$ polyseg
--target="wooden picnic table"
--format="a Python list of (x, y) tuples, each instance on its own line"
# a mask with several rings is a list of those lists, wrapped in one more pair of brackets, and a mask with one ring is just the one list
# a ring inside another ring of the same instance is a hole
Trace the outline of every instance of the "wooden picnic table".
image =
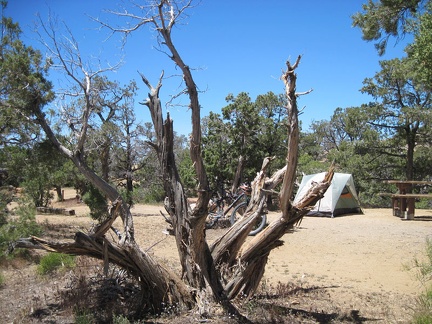
[(398, 189), (398, 193), (389, 195), (392, 197), (392, 207), (394, 216), (403, 217), (406, 219), (414, 219), (415, 209), (415, 200), (419, 198), (427, 198), (432, 199), (432, 194), (418, 194), (412, 193), (412, 189), (414, 185), (432, 185), (432, 181), (401, 180), (388, 180), (384, 183), (395, 184)]

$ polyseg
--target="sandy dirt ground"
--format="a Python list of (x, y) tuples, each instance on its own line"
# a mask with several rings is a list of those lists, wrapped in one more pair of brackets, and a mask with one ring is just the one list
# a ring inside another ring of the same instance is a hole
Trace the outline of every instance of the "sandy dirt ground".
[[(275, 285), (279, 282), (294, 282), (301, 285), (325, 287), (331, 299), (342, 301), (351, 309), (358, 309), (365, 306), (364, 302), (357, 304), (357, 299), (364, 296), (372, 305), (374, 298), (389, 298), (390, 308), (403, 308), (405, 304), (411, 304), (422, 288), (417, 278), (415, 269), (409, 269), (413, 264), (414, 259), (423, 259), (425, 255), (425, 243), (427, 238), (432, 239), (432, 210), (417, 210), (415, 220), (406, 221), (392, 215), (391, 209), (365, 209), (363, 215), (351, 215), (332, 218), (312, 217), (305, 217), (294, 233), (287, 234), (282, 238), (285, 244), (272, 252), (265, 272), (263, 284)], [(136, 238), (141, 247), (166, 263), (176, 267), (178, 258), (174, 238), (164, 233), (167, 225), (160, 212), (164, 207), (155, 205), (137, 205), (132, 210), (134, 217)], [(58, 206), (74, 208), (76, 216), (37, 215), (38, 222), (58, 223), (67, 224), (78, 229), (87, 228), (92, 223), (88, 215), (88, 208), (82, 204), (76, 204), (72, 192), (67, 197), (67, 202)], [(224, 229), (209, 229), (206, 236), (210, 242), (223, 233)], [(269, 222), (278, 217), (278, 213), (272, 212), (268, 215)], [(384, 322), (405, 322), (396, 318), (400, 315), (392, 315), (395, 319)], [(400, 312), (410, 311), (408, 307)], [(384, 310), (380, 309), (381, 317)]]
[[(391, 215), (391, 209), (366, 209), (363, 215), (353, 215), (333, 218), (305, 217), (296, 231), (283, 237), (285, 244), (271, 253), (264, 278), (271, 283), (283, 282), (291, 280), (330, 286), (353, 288), (358, 291), (396, 292), (410, 294), (416, 294), (420, 288), (413, 272), (406, 270), (415, 258), (424, 258), (426, 237), (432, 238), (432, 221), (404, 221)], [(174, 239), (163, 233), (166, 223), (159, 213), (160, 206), (136, 206), (132, 212), (141, 216), (135, 218), (137, 240), (143, 248), (169, 260), (176, 260), (177, 254)], [(224, 229), (208, 230), (208, 238), (210, 242), (224, 232)], [(268, 214), (270, 221), (278, 217), (277, 213)]]
[[(271, 253), (264, 279), (271, 283), (293, 280), (329, 286), (353, 288), (358, 291), (397, 292), (407, 294), (416, 294), (421, 288), (413, 271), (407, 270), (415, 258), (422, 259), (424, 255), (426, 238), (432, 239), (432, 210), (417, 210), (415, 220), (409, 221), (393, 216), (391, 209), (365, 209), (363, 215), (349, 215), (332, 218), (324, 217), (305, 217), (294, 233), (286, 234), (283, 238), (285, 244)], [(161, 205), (136, 205), (133, 209), (136, 237), (141, 247), (159, 257), (175, 263), (177, 256), (174, 238), (164, 234), (167, 224), (159, 212), (164, 210)], [(60, 218), (84, 226), (90, 223), (87, 206), (74, 204), (70, 207), (76, 211), (77, 216)], [(207, 235), (210, 242), (223, 233), (224, 229), (209, 229)], [(55, 221), (52, 215), (38, 215), (38, 221)], [(278, 217), (278, 212), (270, 212), (268, 217), (269, 222)], [(71, 198), (74, 192), (68, 192), (66, 198)]]

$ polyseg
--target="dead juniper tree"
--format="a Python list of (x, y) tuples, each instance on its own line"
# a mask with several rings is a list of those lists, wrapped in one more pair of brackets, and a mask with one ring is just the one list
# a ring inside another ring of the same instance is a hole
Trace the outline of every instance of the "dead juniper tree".
[[(50, 242), (36, 237), (24, 238), (15, 243), (17, 247), (37, 248), (76, 255), (84, 255), (104, 260), (106, 265), (112, 263), (124, 268), (139, 279), (144, 296), (142, 308), (160, 311), (163, 304), (172, 303), (186, 309), (196, 308), (201, 315), (207, 315), (211, 312), (209, 305), (216, 301), (228, 313), (241, 316), (230, 301), (239, 296), (253, 296), (263, 275), (270, 252), (283, 244), (282, 237), (291, 231), (317, 200), (321, 198), (331, 182), (333, 170), (329, 171), (323, 182), (315, 184), (296, 206), (291, 203), (297, 164), (299, 133), (296, 82), (296, 70), (300, 62), (300, 57), (292, 64), (288, 61), (281, 78), (284, 83), (287, 99), (288, 125), (287, 129), (288, 145), (285, 167), (270, 175), (266, 173), (272, 158), (266, 157), (253, 183), (252, 197), (244, 216), (211, 245), (207, 242), (205, 224), (208, 212), (208, 203), (211, 195), (202, 157), (199, 94), (189, 66), (185, 63), (174, 45), (171, 36), (173, 26), (191, 5), (193, 1), (179, 2), (161, 0), (153, 5), (139, 7), (146, 15), (142, 16), (124, 11), (115, 14), (136, 20), (136, 24), (130, 24), (128, 29), (119, 29), (108, 26), (114, 32), (130, 33), (147, 24), (152, 24), (160, 37), (160, 44), (165, 47), (176, 67), (181, 70), (191, 114), (192, 132), (190, 138), (190, 153), (198, 182), (198, 199), (194, 207), (189, 206), (181, 180), (178, 173), (173, 148), (173, 121), (168, 114), (165, 119), (159, 94), (162, 86), (163, 72), (155, 86), (141, 73), (141, 79), (149, 89), (148, 96), (144, 103), (150, 111), (156, 135), (155, 141), (151, 143), (156, 152), (163, 177), (166, 198), (165, 208), (173, 228), (174, 237), (177, 244), (181, 273), (175, 273), (158, 260), (139, 247), (135, 240), (132, 214), (116, 189), (106, 182), (86, 165), (83, 153), (88, 121), (93, 113), (90, 96), (85, 90), (91, 88), (91, 74), (84, 72), (85, 78), (76, 78), (80, 83), (85, 104), (81, 116), (81, 126), (76, 145), (72, 150), (61, 144), (52, 131), (41, 106), (37, 104), (33, 107), (35, 122), (39, 124), (56, 147), (73, 161), (83, 175), (108, 197), (112, 203), (110, 217), (86, 234), (78, 231), (73, 242)], [(276, 192), (278, 187), (281, 216), (251, 240), (245, 240), (262, 212), (268, 195)], [(111, 238), (106, 234), (119, 215), (123, 225), (121, 238)]]

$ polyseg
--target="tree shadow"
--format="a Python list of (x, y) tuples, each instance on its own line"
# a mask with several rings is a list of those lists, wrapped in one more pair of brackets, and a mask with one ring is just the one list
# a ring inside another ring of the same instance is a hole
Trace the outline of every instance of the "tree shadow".
[(412, 220), (417, 221), (432, 221), (432, 216), (425, 216), (422, 215), (418, 216), (414, 216), (414, 219)]
[[(256, 307), (266, 313), (266, 317), (271, 317), (273, 322), (281, 320), (281, 322), (286, 323), (287, 318), (291, 318), (293, 322), (302, 321), (321, 323), (330, 323), (334, 322), (341, 323), (362, 323), (378, 321), (382, 321), (384, 318), (372, 318), (361, 315), (359, 310), (355, 309), (350, 309), (342, 310), (332, 299), (328, 300), (328, 294), (327, 289), (341, 288), (338, 286), (311, 286), (305, 287), (292, 284), (293, 283), (285, 284), (279, 283), (277, 287), (270, 293), (262, 293), (256, 296)], [(325, 302), (317, 306), (316, 301)]]
[(292, 283), (285, 284), (279, 283), (277, 289), (277, 293), (263, 293), (256, 295), (256, 299), (268, 299), (266, 300), (285, 298), (298, 295), (306, 295), (315, 291), (323, 291), (326, 289), (339, 288), (341, 287), (336, 285), (328, 286), (321, 286), (323, 287), (315, 286), (310, 286), (310, 287), (292, 284)]
[(359, 310), (354, 310), (354, 309), (344, 312), (326, 312), (325, 310), (317, 311), (309, 310), (288, 306), (273, 304), (262, 302), (259, 306), (265, 311), (274, 319), (285, 318), (289, 316), (293, 317), (297, 319), (313, 320), (317, 323), (330, 323), (334, 322), (341, 323), (362, 323), (378, 321), (382, 321), (384, 318), (374, 318), (366, 317), (361, 315)]

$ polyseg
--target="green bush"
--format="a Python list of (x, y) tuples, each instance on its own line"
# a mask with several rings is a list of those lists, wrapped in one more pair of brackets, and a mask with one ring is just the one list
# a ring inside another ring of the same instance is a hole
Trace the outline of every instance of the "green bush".
[(4, 285), (5, 281), (5, 277), (4, 277), (3, 273), (0, 272), (0, 287)]
[(82, 198), (84, 202), (90, 209), (90, 214), (91, 218), (100, 222), (104, 221), (108, 216), (108, 205), (106, 199), (102, 193), (96, 188), (92, 185), (89, 185), (88, 190)]
[(130, 321), (127, 319), (128, 318), (122, 315), (114, 315), (113, 318), (113, 324), (130, 324)]
[(94, 315), (85, 311), (76, 311), (75, 314), (75, 323), (78, 324), (90, 324), (95, 323)]
[(0, 227), (6, 224), (7, 222), (8, 213), (7, 206), (13, 199), (13, 191), (9, 189), (11, 188), (5, 187), (0, 187)]
[(0, 228), (0, 257), (4, 257), (7, 253), (10, 244), (15, 241), (19, 238), (23, 237), (36, 236), (42, 234), (42, 228), (36, 221), (36, 210), (32, 202), (24, 199), (19, 201), (19, 205), (15, 212), (18, 217), (12, 219), (11, 215), (7, 215), (4, 219), (3, 225)]
[(415, 266), (418, 270), (418, 278), (423, 285), (427, 286), (427, 285), (432, 279), (432, 239), (426, 239), (426, 260), (422, 262), (418, 260), (415, 260)]
[(420, 282), (425, 286), (425, 291), (418, 297), (417, 302), (417, 308), (413, 317), (413, 323), (420, 324), (428, 324), (432, 323), (432, 287), (431, 283), (432, 277), (432, 240), (428, 239), (426, 241), (426, 260), (422, 262), (415, 260), (415, 266), (418, 270), (418, 274)]
[(431, 201), (428, 199), (422, 198), (417, 201), (416, 202), (416, 209), (430, 209), (431, 207)]
[(163, 201), (165, 197), (165, 193), (162, 187), (154, 186), (150, 188), (145, 192), (145, 196), (143, 202), (143, 203), (148, 204), (150, 204), (159, 203)]
[(48, 274), (60, 269), (69, 269), (75, 266), (75, 256), (59, 253), (50, 253), (42, 257), (38, 266), (37, 271), (39, 274), (44, 275)]
[(417, 308), (413, 317), (413, 323), (418, 324), (428, 324), (432, 323), (432, 287), (428, 289), (427, 289), (425, 293), (420, 296), (417, 300)]
[(428, 314), (423, 314), (425, 315), (416, 315), (414, 320), (413, 323), (418, 324), (431, 324), (432, 322), (432, 315)]

